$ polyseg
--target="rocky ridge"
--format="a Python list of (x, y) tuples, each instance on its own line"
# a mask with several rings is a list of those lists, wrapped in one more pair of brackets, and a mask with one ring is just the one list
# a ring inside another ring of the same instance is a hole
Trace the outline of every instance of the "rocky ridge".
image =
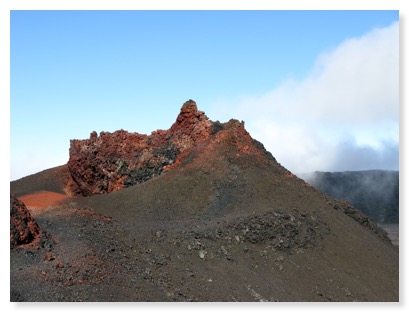
[(186, 150), (206, 139), (215, 131), (215, 123), (211, 122), (204, 113), (198, 110), (195, 102), (191, 100), (183, 105), (175, 123), (167, 130), (158, 130), (149, 135), (128, 132), (124, 130), (119, 130), (113, 133), (103, 132), (98, 135), (95, 131), (91, 133), (90, 138), (83, 140), (71, 140), (68, 167), (74, 182), (71, 189), (74, 194), (85, 196), (112, 192), (147, 180), (162, 173), (170, 168)]
[[(204, 112), (199, 111), (195, 102), (191, 100), (184, 103), (174, 124), (167, 130), (158, 130), (149, 135), (129, 132), (124, 130), (118, 130), (113, 133), (102, 132), (98, 135), (95, 131), (91, 133), (89, 139), (79, 140), (71, 140), (70, 145), (68, 166), (73, 182), (68, 186), (69, 192), (76, 195), (85, 196), (108, 193), (122, 189), (148, 180), (165, 172), (175, 168), (182, 163), (191, 152), (192, 147), (203, 144), (210, 139), (225, 139), (229, 137), (241, 144), (242, 152), (247, 154), (255, 150), (261, 151), (275, 161), (272, 155), (264, 149), (262, 144), (252, 139), (244, 128), (244, 123), (233, 119), (226, 123), (214, 122), (208, 119)], [(216, 137), (217, 132), (225, 130), (222, 136)]]

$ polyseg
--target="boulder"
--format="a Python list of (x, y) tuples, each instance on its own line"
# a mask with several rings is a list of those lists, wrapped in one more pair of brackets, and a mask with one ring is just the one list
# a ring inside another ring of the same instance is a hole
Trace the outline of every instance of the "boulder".
[(10, 241), (11, 247), (16, 246), (27, 244), (31, 243), (34, 240), (40, 235), (41, 230), (39, 226), (36, 221), (32, 218), (31, 214), (23, 202), (22, 202), (12, 195), (10, 195)]

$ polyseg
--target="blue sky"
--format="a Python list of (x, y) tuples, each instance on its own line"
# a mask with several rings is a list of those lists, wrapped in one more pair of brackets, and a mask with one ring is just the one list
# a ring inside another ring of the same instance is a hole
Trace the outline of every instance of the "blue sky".
[(90, 132), (125, 130), (142, 133), (169, 128), (175, 120), (184, 101), (192, 98), (211, 120), (227, 121), (231, 118), (243, 119), (251, 135), (261, 141), (279, 162), (295, 173), (323, 170), (399, 169), (399, 50), (398, 11), (11, 11), (10, 20), (10, 180), (66, 163), (68, 159), (69, 140), (88, 138)]

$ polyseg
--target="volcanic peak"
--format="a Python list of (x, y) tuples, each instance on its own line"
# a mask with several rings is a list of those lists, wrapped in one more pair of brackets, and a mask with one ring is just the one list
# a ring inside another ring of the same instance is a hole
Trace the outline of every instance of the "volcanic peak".
[[(253, 146), (260, 151), (260, 144), (251, 138), (244, 128), (244, 123), (234, 120), (224, 123), (210, 121), (204, 112), (198, 110), (197, 105), (192, 99), (184, 103), (173, 125), (167, 130), (157, 130), (148, 135), (119, 130), (113, 133), (101, 132), (99, 136), (95, 131), (91, 133), (89, 139), (79, 140), (71, 140), (70, 146), (68, 166), (73, 182), (69, 193), (76, 195), (86, 196), (111, 192), (146, 181), (164, 172), (175, 168), (181, 164), (191, 149), (199, 145), (207, 144), (216, 139), (229, 137), (231, 141)], [(245, 153), (251, 150), (250, 146), (240, 146)], [(219, 131), (225, 131), (224, 135), (218, 135)]]
[[(124, 131), (92, 133), (89, 139), (71, 141), (69, 165), (44, 171), (11, 184), (12, 191), (21, 195), (43, 190), (58, 191), (68, 180), (75, 194), (85, 196), (113, 192), (106, 195), (71, 199), (38, 216), (41, 231), (38, 248), (20, 252), (33, 243), (10, 249), (11, 301), (111, 301), (266, 301), (399, 301), (399, 252), (373, 222), (346, 202), (337, 201), (325, 196), (278, 164), (270, 153), (247, 133), (242, 122), (233, 119), (226, 123), (212, 122), (197, 107), (193, 101), (187, 101), (170, 130), (158, 130), (149, 135)], [(118, 192), (114, 191), (149, 180), (151, 181)], [(11, 197), (11, 209), (15, 202)]]

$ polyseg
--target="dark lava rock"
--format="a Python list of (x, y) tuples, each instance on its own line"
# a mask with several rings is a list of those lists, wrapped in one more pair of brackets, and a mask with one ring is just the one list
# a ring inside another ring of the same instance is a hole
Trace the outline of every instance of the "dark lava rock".
[(38, 224), (32, 217), (29, 211), (25, 205), (13, 195), (10, 195), (10, 243), (11, 247), (30, 243), (36, 238), (40, 235), (41, 230)]

